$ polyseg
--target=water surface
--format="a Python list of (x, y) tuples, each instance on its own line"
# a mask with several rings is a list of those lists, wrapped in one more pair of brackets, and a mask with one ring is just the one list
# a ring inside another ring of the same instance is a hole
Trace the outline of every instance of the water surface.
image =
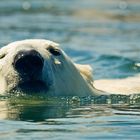
[[(140, 45), (140, 4), (139, 0), (97, 0), (60, 0), (62, 1), (54, 0), (49, 1), (41, 0), (36, 1), (34, 0), (25, 1), (27, 0), (0, 0), (0, 45), (1, 47), (13, 41), (32, 38), (43, 38), (55, 41), (61, 44), (60, 45), (75, 62), (83, 64), (90, 64), (94, 70), (94, 79), (107, 78), (122, 78), (135, 75), (140, 72)], [(125, 139), (130, 140), (135, 139), (139, 139), (140, 135), (140, 95), (130, 96), (111, 95), (110, 97), (101, 96), (97, 98), (95, 97), (88, 97), (82, 98), (76, 97), (66, 98), (52, 98), (50, 99), (42, 97), (0, 97), (0, 140), (12, 140), (21, 139), (26, 140), (37, 139), (50, 139), (59, 140), (74, 139), (78, 140), (87, 139)]]

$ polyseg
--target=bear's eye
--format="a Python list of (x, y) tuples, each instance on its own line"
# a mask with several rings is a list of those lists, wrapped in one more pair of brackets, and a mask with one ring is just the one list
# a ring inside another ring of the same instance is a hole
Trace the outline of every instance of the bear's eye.
[(0, 59), (4, 58), (6, 55), (7, 54), (0, 54)]
[(52, 55), (59, 56), (61, 55), (61, 53), (59, 49), (50, 47), (50, 48), (47, 49)]

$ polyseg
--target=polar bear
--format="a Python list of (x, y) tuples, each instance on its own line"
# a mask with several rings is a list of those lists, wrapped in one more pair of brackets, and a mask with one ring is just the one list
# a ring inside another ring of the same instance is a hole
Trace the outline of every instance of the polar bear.
[(5, 93), (18, 91), (22, 92), (45, 93), (51, 96), (72, 96), (76, 95), (79, 96), (84, 96), (99, 93), (93, 87), (93, 82), (91, 74), (91, 69), (89, 65), (81, 66), (83, 65), (74, 64), (70, 58), (66, 55), (64, 51), (59, 48), (57, 43), (48, 40), (38, 39), (30, 39), (28, 40), (18, 41), (11, 43), (6, 46), (2, 47), (0, 50), (0, 93)]
[(0, 94), (3, 94), (11, 92), (39, 93), (44, 93), (50, 96), (77, 96), (81, 97), (91, 95), (97, 95), (114, 93), (119, 94), (117, 93), (128, 94), (140, 92), (139, 84), (140, 86), (140, 80), (135, 80), (135, 78), (130, 78), (123, 80), (100, 80), (93, 82), (92, 72), (92, 68), (88, 65), (84, 65), (76, 64), (69, 58), (63, 50), (59, 48), (59, 44), (48, 40), (38, 39), (30, 39), (28, 40), (16, 41), (5, 46), (0, 49)]

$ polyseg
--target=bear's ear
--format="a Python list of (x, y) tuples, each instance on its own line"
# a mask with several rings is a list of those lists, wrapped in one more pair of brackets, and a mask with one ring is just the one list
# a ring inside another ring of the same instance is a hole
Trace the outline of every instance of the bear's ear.
[(93, 84), (93, 78), (92, 73), (92, 69), (90, 65), (87, 65), (75, 64), (76, 68), (78, 69), (80, 73), (83, 77), (88, 83)]

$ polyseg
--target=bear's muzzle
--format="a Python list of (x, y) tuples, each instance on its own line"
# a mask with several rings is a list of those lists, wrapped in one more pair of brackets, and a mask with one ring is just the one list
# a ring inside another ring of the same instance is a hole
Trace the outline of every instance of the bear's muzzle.
[(15, 56), (14, 59), (13, 66), (18, 73), (22, 76), (27, 76), (31, 78), (31, 79), (35, 77), (33, 76), (35, 76), (42, 72), (43, 67), (44, 63), (44, 60), (40, 53), (35, 50), (24, 51), (23, 49), (23, 51), (19, 51)]

